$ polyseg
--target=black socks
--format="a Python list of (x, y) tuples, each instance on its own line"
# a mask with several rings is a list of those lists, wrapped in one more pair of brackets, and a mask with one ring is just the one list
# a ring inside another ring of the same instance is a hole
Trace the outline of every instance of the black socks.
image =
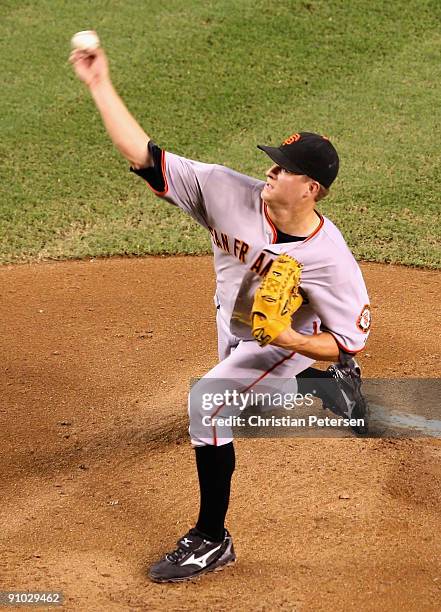
[(231, 477), (235, 468), (235, 455), (233, 441), (225, 445), (217, 446), (208, 445), (195, 448), (196, 460), (200, 489), (200, 510), (196, 528), (201, 535), (212, 541), (222, 541), (224, 537), (224, 523), (229, 503)]

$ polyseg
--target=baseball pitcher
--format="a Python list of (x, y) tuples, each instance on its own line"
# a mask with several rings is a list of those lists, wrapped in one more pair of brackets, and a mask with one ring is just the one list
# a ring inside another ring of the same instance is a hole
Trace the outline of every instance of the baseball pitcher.
[[(288, 381), (292, 391), (309, 392), (313, 379), (315, 390), (325, 406), (337, 414), (358, 417), (354, 429), (359, 435), (367, 432), (367, 408), (360, 390), (360, 370), (353, 356), (365, 347), (371, 323), (368, 297), (361, 271), (338, 228), (317, 210), (317, 205), (327, 194), (339, 171), (339, 157), (332, 143), (324, 136), (311, 132), (294, 133), (279, 146), (258, 146), (271, 161), (263, 180), (246, 176), (224, 166), (194, 161), (165, 150), (151, 140), (129, 112), (112, 85), (105, 52), (98, 48), (73, 51), (70, 59), (77, 75), (87, 86), (113, 143), (130, 164), (130, 170), (141, 178), (158, 197), (188, 214), (210, 233), (216, 274), (216, 304), (219, 362), (192, 388), (189, 399), (190, 431), (200, 486), (200, 507), (195, 526), (178, 541), (176, 547), (151, 567), (149, 575), (155, 582), (173, 582), (187, 580), (228, 565), (236, 560), (231, 536), (224, 524), (228, 508), (235, 458), (231, 427), (218, 424), (220, 417), (232, 413), (226, 402), (208, 406), (201, 400), (214, 391), (234, 393), (260, 388), (276, 392)], [(311, 367), (318, 360), (337, 362), (324, 371)], [(321, 380), (332, 385), (319, 386)]]

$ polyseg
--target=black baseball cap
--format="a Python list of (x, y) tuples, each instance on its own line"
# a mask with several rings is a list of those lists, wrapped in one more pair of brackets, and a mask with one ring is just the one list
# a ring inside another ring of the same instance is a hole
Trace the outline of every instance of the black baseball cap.
[(281, 146), (277, 147), (258, 145), (258, 148), (262, 150), (279, 166), (291, 172), (307, 175), (314, 180), (318, 181), (322, 186), (328, 189), (337, 176), (339, 168), (339, 158), (336, 150), (329, 140), (330, 139), (316, 133), (306, 132), (301, 132), (292, 135), (283, 142)]

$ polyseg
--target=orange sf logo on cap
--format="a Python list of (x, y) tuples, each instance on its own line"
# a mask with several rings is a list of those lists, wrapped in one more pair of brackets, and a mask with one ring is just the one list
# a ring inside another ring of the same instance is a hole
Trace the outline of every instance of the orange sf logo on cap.
[(288, 145), (298, 141), (299, 139), (300, 141), (301, 135), (298, 133), (296, 133), (292, 135), (285, 140), (284, 140), (282, 144), (284, 145)]

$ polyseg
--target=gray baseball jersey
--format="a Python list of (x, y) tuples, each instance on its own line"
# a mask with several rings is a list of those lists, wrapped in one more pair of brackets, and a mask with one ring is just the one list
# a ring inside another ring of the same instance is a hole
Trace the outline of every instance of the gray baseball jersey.
[[(229, 319), (232, 333), (240, 338), (252, 339), (248, 319), (255, 290), (275, 257), (284, 251), (302, 263), (301, 288), (305, 302), (293, 318), (293, 328), (302, 333), (311, 334), (321, 330), (330, 332), (343, 350), (354, 354), (364, 348), (370, 328), (370, 312), (367, 291), (360, 269), (340, 232), (330, 220), (321, 216), (318, 229), (303, 241), (289, 243), (275, 244), (276, 232), (261, 197), (264, 182), (244, 175), (222, 166), (194, 161), (166, 152), (161, 152), (160, 171), (162, 181), (158, 189), (154, 188), (156, 194), (185, 211), (210, 232), (213, 247), (216, 278), (216, 303), (221, 306), (224, 318)], [(138, 173), (152, 183), (152, 171), (139, 170)]]

